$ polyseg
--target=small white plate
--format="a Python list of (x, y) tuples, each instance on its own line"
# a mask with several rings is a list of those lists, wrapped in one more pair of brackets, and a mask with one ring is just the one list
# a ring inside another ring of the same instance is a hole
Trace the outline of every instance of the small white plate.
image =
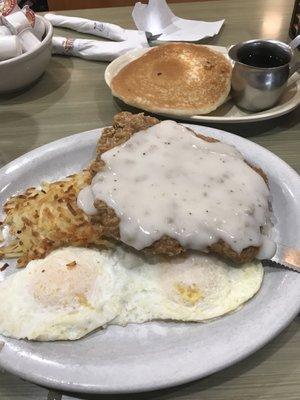
[[(244, 111), (238, 108), (231, 99), (230, 99), (216, 110), (206, 115), (194, 115), (189, 117), (187, 116), (177, 115), (176, 118), (181, 120), (188, 121), (195, 123), (207, 122), (216, 123), (243, 123), (254, 122), (274, 118), (287, 113), (291, 111), (300, 104), (300, 74), (296, 72), (288, 81), (287, 88), (276, 107), (264, 111), (253, 113)], [(111, 81), (122, 68), (148, 51), (152, 50), (148, 48), (146, 49), (137, 49), (130, 51), (111, 62), (107, 67), (105, 71), (105, 80), (108, 86), (111, 88)], [(228, 57), (227, 48), (218, 46), (206, 46), (222, 53)], [(162, 113), (163, 116), (174, 119), (174, 115)]]
[[(266, 268), (263, 286), (256, 296), (237, 312), (205, 324), (165, 322), (155, 322), (123, 327), (111, 326), (105, 330), (95, 332), (78, 341), (41, 343), (10, 339), (0, 336), (0, 343), (4, 341), (4, 346), (0, 352), (0, 367), (40, 385), (67, 391), (102, 393), (130, 392), (152, 390), (180, 384), (203, 377), (226, 367), (242, 359), (257, 350), (281, 331), (300, 312), (300, 274), (288, 270), (273, 268)], [(28, 153), (0, 169), (0, 204), (3, 204), (8, 197), (21, 191), (30, 186), (35, 186), (46, 180), (55, 180), (75, 172), (87, 166), (93, 157), (100, 130), (92, 131), (78, 134), (53, 142)], [(216, 129), (190, 125), (192, 129), (217, 138), (234, 145), (243, 153), (246, 159), (261, 166), (268, 175), (277, 223), (278, 240), (288, 245), (300, 247), (300, 177), (289, 166), (276, 156), (265, 149), (243, 138)], [(10, 267), (0, 274), (0, 280), (13, 271)]]

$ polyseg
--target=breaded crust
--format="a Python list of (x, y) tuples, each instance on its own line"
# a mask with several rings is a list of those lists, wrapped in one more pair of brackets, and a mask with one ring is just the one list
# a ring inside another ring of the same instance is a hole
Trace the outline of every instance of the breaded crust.
[(135, 107), (151, 112), (178, 115), (193, 115), (210, 113), (226, 101), (231, 87), (231, 63), (223, 54), (205, 46), (191, 43), (169, 43), (151, 49), (135, 60), (123, 67), (111, 81), (111, 89), (114, 96)]
[[(160, 122), (157, 118), (146, 116), (142, 113), (138, 114), (132, 114), (129, 112), (121, 112), (114, 117), (112, 127), (104, 129), (100, 139), (97, 145), (97, 155), (95, 161), (90, 165), (90, 170), (93, 176), (102, 169), (105, 164), (101, 158), (103, 153), (125, 142), (135, 133), (141, 130), (146, 129)], [(101, 225), (105, 237), (120, 240), (119, 223), (119, 219), (112, 208), (108, 207), (105, 201), (97, 200), (94, 205), (98, 210), (98, 214), (93, 217), (93, 223), (97, 223)], [(221, 240), (206, 249), (210, 252), (231, 260), (237, 263), (249, 262), (255, 258), (260, 248), (252, 246), (246, 248), (239, 254), (234, 251), (228, 244)], [(174, 256), (186, 251), (177, 240), (165, 235), (144, 250), (147, 253), (162, 255)], [(262, 176), (267, 184), (267, 175), (258, 167), (252, 165), (245, 161), (252, 169)], [(215, 142), (218, 140), (199, 134), (197, 136), (204, 140), (211, 142)]]

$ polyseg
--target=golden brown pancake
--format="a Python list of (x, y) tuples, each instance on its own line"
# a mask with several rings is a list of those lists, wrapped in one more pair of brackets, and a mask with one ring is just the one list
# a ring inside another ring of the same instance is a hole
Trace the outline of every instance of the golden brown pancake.
[(151, 112), (184, 115), (206, 114), (214, 110), (226, 100), (230, 90), (231, 80), (231, 65), (224, 55), (205, 46), (185, 43), (173, 43), (155, 47), (137, 59), (127, 65), (112, 79), (111, 86), (113, 95), (119, 98), (128, 104)]

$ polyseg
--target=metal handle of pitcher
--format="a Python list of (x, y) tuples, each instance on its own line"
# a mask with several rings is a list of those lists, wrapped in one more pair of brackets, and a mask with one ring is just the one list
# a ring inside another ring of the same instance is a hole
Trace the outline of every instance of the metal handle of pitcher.
[[(299, 68), (300, 70), (300, 60), (296, 61), (295, 61), (290, 65), (290, 69), (289, 76), (293, 75)], [(297, 48), (300, 44), (300, 35), (297, 36), (297, 37), (292, 40), (289, 44), (289, 45), (292, 49), (293, 50), (297, 49)]]

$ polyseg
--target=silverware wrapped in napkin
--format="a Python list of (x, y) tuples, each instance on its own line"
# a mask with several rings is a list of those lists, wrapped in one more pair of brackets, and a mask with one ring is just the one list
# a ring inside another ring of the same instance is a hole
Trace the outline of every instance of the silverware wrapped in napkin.
[(71, 29), (83, 33), (90, 34), (96, 36), (105, 38), (116, 41), (123, 41), (127, 39), (126, 30), (117, 25), (109, 23), (98, 21), (91, 20), (83, 18), (73, 17), (48, 13), (44, 17), (51, 22), (53, 26)]
[(53, 37), (53, 48), (52, 50), (53, 54), (57, 54), (69, 56), (74, 56), (90, 60), (105, 61), (110, 61), (116, 58), (130, 50), (137, 48), (148, 47), (148, 42), (145, 34), (146, 33), (132, 30), (126, 30), (128, 39), (124, 41), (120, 42), (101, 41), (85, 39), (79, 39), (60, 37)]

